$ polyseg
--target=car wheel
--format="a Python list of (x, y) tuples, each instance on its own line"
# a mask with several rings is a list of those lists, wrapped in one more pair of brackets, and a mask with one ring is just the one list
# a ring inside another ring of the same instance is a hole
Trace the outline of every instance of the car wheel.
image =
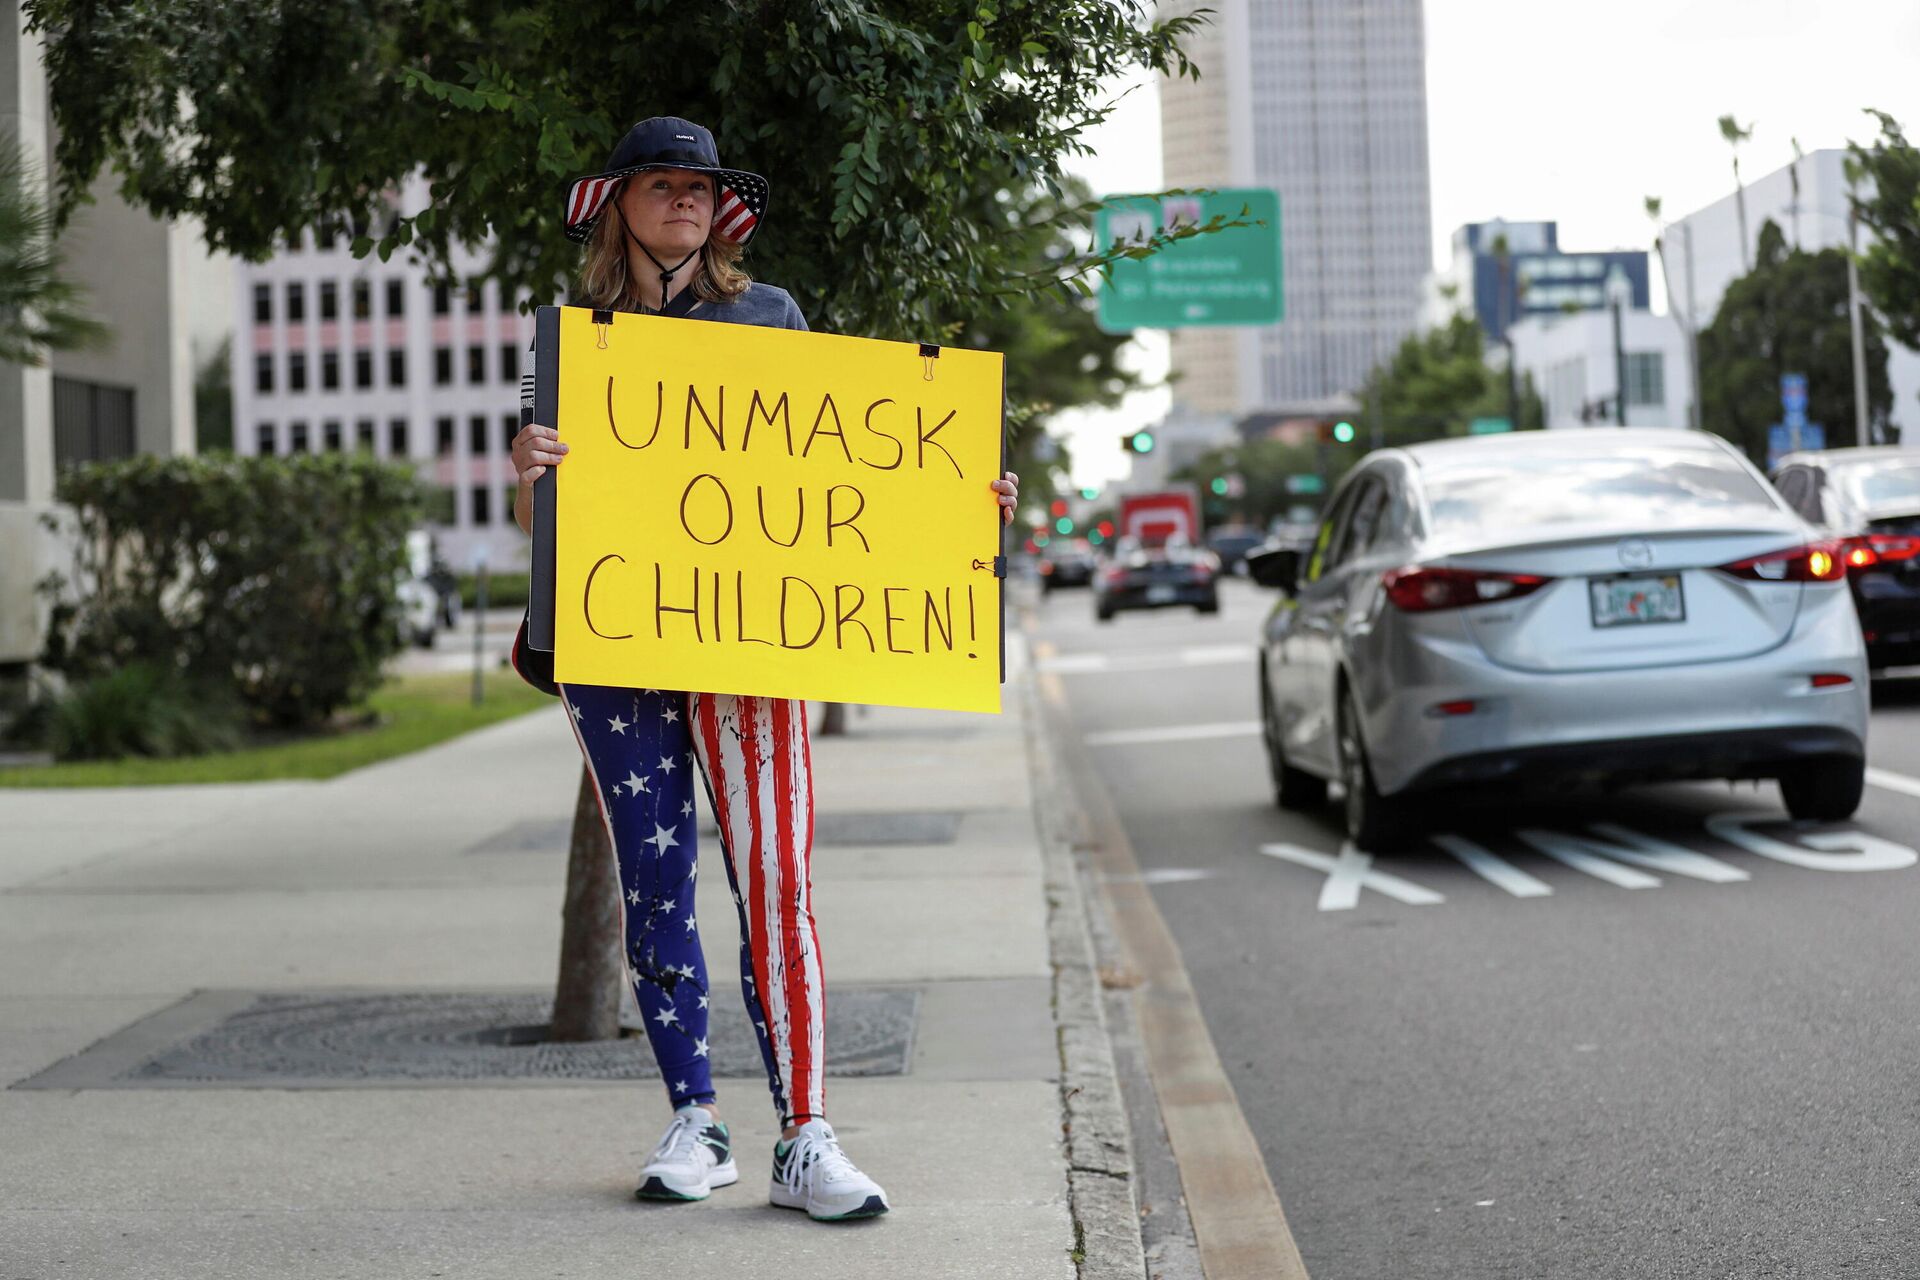
[(1281, 731), (1263, 670), (1260, 677), (1260, 697), (1262, 716), (1263, 736), (1277, 806), (1282, 809), (1299, 811), (1321, 808), (1327, 798), (1327, 781), (1297, 768), (1286, 762), (1281, 745)]
[(1217, 597), (1195, 606), (1198, 614), (1209, 615), (1218, 614), (1220, 607), (1219, 601)]
[(1341, 775), (1345, 790), (1344, 813), (1348, 836), (1360, 850), (1377, 853), (1394, 852), (1406, 846), (1413, 839), (1415, 823), (1408, 802), (1384, 797), (1377, 788), (1361, 734), (1360, 717), (1351, 689), (1342, 693), (1337, 734)]
[(1096, 608), (1096, 617), (1099, 622), (1104, 623), (1110, 623), (1113, 619), (1115, 615), (1115, 610), (1110, 607), (1103, 605)]
[(1822, 759), (1796, 764), (1780, 776), (1779, 783), (1785, 806), (1794, 819), (1805, 821), (1840, 821), (1852, 816), (1863, 799), (1865, 764), (1863, 759), (1841, 757)]

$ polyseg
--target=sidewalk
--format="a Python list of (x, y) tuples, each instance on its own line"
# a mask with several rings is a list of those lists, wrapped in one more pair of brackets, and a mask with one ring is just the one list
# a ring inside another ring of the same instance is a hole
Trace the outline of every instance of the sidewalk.
[[(828, 1226), (767, 1206), (764, 1178), (776, 1129), (759, 1072), (720, 1081), (743, 1178), (704, 1204), (664, 1207), (634, 1201), (635, 1173), (669, 1116), (658, 1080), (549, 1079), (396, 1080), (127, 1077), (263, 995), (515, 993), (545, 998), (556, 971), (565, 843), (580, 759), (558, 707), (328, 782), (6, 794), (0, 811), (0, 1271), (8, 1280), (57, 1277), (631, 1277), (638, 1274), (871, 1277), (1074, 1277), (1043, 862), (1034, 820), (1022, 702), (1012, 684), (1001, 718), (879, 709), (854, 714), (849, 737), (814, 743), (823, 842), (815, 854), (816, 906), (829, 983), (829, 1110), (852, 1156), (889, 1189), (896, 1211), (871, 1223)], [(698, 909), (719, 1017), (737, 1017), (735, 916), (708, 823)], [(914, 1009), (906, 1040), (863, 1025), (859, 1069), (893, 1074), (836, 1075), (834, 1008)], [(275, 1040), (266, 1057), (301, 1047)]]

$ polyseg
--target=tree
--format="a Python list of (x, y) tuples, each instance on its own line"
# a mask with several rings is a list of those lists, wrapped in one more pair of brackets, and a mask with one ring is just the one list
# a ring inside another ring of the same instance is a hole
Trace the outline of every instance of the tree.
[(1744, 186), (1740, 175), (1739, 156), (1739, 147), (1751, 138), (1754, 126), (1741, 127), (1732, 114), (1720, 116), (1718, 126), (1721, 135), (1732, 151), (1732, 164), (1736, 187), (1736, 200), (1743, 270), (1752, 270), (1752, 262), (1749, 247), (1747, 215), (1744, 199)]
[(1870, 111), (1880, 125), (1880, 135), (1871, 146), (1849, 145), (1848, 172), (1856, 187), (1851, 205), (1860, 223), (1873, 235), (1873, 242), (1858, 256), (1860, 284), (1893, 339), (1908, 347), (1920, 347), (1920, 149), (1907, 139), (1898, 121), (1884, 112)]
[(109, 330), (86, 313), (79, 288), (60, 276), (61, 260), (55, 245), (55, 221), (35, 173), (14, 138), (0, 133), (0, 361), (33, 366), (43, 364), (47, 352), (97, 345), (107, 338)]
[[(1476, 319), (1458, 311), (1444, 324), (1406, 338), (1391, 358), (1370, 372), (1360, 397), (1382, 417), (1387, 443), (1396, 445), (1466, 433), (1470, 421), (1477, 417), (1505, 417), (1508, 413), (1508, 391), (1504, 375), (1486, 364), (1484, 333)], [(1519, 420), (1513, 424), (1517, 430), (1543, 427), (1545, 410), (1529, 376), (1515, 387)]]
[[(1835, 247), (1812, 253), (1790, 249), (1778, 225), (1768, 219), (1760, 230), (1754, 270), (1729, 285), (1712, 323), (1700, 333), (1701, 398), (1705, 427), (1738, 444), (1755, 462), (1765, 462), (1769, 426), (1781, 419), (1780, 376), (1789, 372), (1806, 375), (1810, 417), (1827, 425), (1832, 444), (1855, 420), (1845, 251)], [(1884, 422), (1891, 405), (1886, 348), (1877, 321), (1870, 315), (1863, 317), (1869, 415)]]
[(196, 451), (202, 453), (221, 451), (231, 452), (233, 448), (233, 429), (231, 371), (231, 337), (222, 340), (220, 344), (196, 370), (194, 382), (194, 412)]
[[(993, 308), (1022, 299), (1085, 297), (1090, 270), (1229, 223), (1183, 226), (1135, 244), (1032, 263), (1034, 236), (1008, 230), (1016, 202), (1044, 192), (1062, 232), (1086, 220), (1062, 188), (1063, 160), (1087, 149), (1080, 135), (1112, 110), (1100, 86), (1130, 68), (1197, 76), (1179, 43), (1205, 15), (1151, 20), (1146, 0), (539, 0), (128, 0), (24, 0), (30, 28), (44, 35), (63, 217), (107, 163), (122, 175), (123, 195), (161, 217), (198, 216), (213, 247), (258, 260), (306, 227), (337, 220), (358, 227), (356, 254), (414, 252), (448, 278), (452, 245), (490, 245), (484, 274), (540, 300), (557, 296), (578, 258), (555, 224), (562, 181), (597, 168), (634, 117), (668, 108), (713, 126), (723, 159), (767, 174), (773, 198), (747, 265), (792, 291), (817, 329), (913, 339), (996, 323)], [(556, 999), (556, 1021), (609, 1035), (607, 1020), (569, 1016), (601, 999), (612, 972), (569, 963)], [(431, 185), (428, 208), (389, 210), (387, 195), (417, 173)], [(583, 912), (569, 912), (567, 930), (598, 938)]]

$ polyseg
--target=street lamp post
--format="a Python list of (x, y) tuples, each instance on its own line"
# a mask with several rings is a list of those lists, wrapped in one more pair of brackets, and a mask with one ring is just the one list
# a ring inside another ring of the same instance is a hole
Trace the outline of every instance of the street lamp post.
[(1623, 338), (1623, 308), (1631, 298), (1631, 285), (1624, 271), (1616, 264), (1608, 273), (1605, 284), (1606, 295), (1611, 311), (1616, 387), (1616, 422), (1623, 428), (1627, 423), (1626, 359)]
[(1855, 406), (1856, 445), (1879, 444), (1878, 432), (1870, 426), (1868, 411), (1863, 326), (1857, 263), (1857, 213), (1850, 208), (1848, 215), (1849, 244), (1847, 258), (1848, 296), (1853, 382)]

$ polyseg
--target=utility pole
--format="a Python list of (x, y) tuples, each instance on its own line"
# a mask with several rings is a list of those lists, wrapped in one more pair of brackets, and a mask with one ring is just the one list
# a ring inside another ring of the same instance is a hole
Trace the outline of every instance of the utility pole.
[(1616, 422), (1623, 427), (1627, 425), (1626, 361), (1623, 338), (1623, 295), (1631, 289), (1624, 273), (1617, 265), (1607, 276), (1606, 291), (1611, 308), (1616, 384)]
[(1693, 386), (1689, 407), (1692, 430), (1702, 430), (1701, 398), (1702, 394), (1698, 339), (1698, 315), (1695, 302), (1693, 237), (1691, 223), (1682, 222), (1682, 232), (1686, 256), (1685, 276), (1689, 362)]
[(1878, 432), (1870, 426), (1868, 408), (1863, 326), (1856, 254), (1857, 250), (1857, 213), (1850, 207), (1848, 217), (1849, 239), (1847, 256), (1848, 302), (1851, 337), (1853, 388), (1855, 407), (1856, 445), (1879, 444)]

